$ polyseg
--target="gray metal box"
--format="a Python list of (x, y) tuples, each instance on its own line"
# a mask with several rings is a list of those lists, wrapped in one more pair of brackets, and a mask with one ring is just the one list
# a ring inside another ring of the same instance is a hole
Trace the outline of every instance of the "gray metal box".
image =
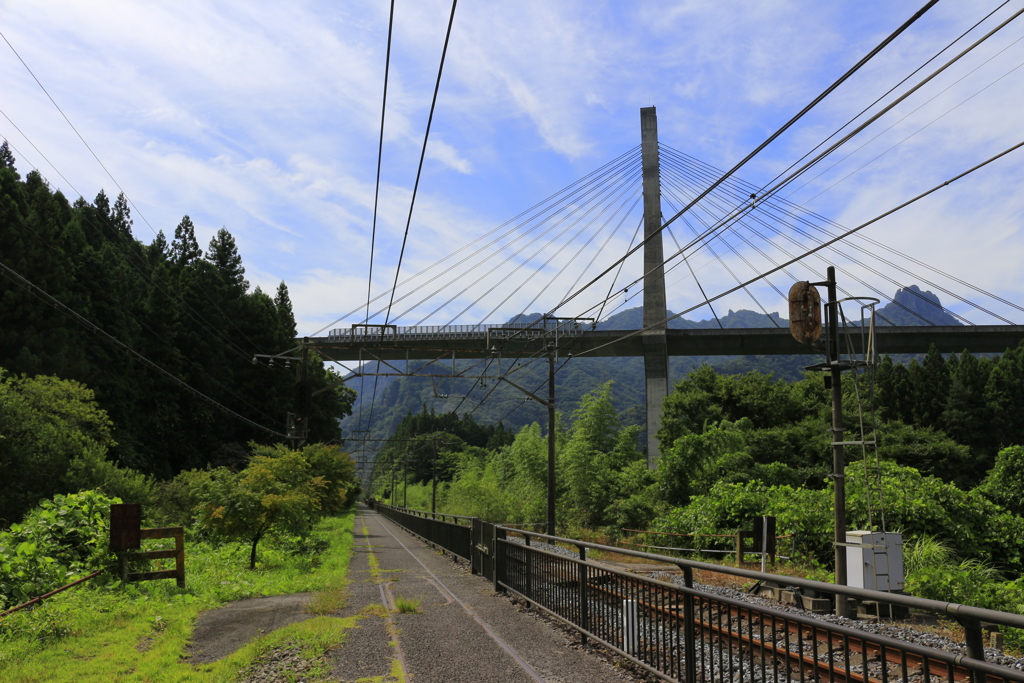
[(846, 536), (846, 550), (848, 577), (848, 586), (853, 587), (885, 591), (902, 590), (904, 586), (904, 572), (902, 535), (898, 533), (886, 533), (866, 531), (847, 531)]

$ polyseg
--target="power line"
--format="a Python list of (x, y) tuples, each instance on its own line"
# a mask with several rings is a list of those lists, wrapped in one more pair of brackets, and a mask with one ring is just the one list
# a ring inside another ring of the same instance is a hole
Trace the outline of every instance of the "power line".
[(939, 0), (930, 0), (924, 6), (820, 94), (796, 114), (785, 124), (699, 195), (649, 236), (646, 237), (616, 262), (578, 290), (564, 299), (548, 313), (553, 313), (601, 279), (617, 265), (643, 247), (651, 240), (660, 235), (661, 231), (686, 212), (754, 157), (850, 77), (872, 58), (908, 28), (936, 4)]
[[(714, 233), (722, 230), (751, 210), (760, 202), (776, 194), (816, 165), (822, 160), (920, 89), (1021, 15), (1024, 12), (1022, 8), (955, 56), (838, 141), (833, 144), (784, 180), (769, 189), (756, 193), (756, 201), (752, 201), (721, 220), (683, 248), (685, 250)], [(667, 262), (681, 253), (678, 252), (665, 260)], [(731, 173), (731, 171), (716, 182), (715, 186)], [(690, 206), (700, 200), (699, 196)]]
[[(40, 88), (58, 111), (93, 157), (125, 198), (132, 208), (149, 228), (156, 236), (157, 232), (139, 208), (134, 204), (133, 200), (129, 197), (120, 184), (100, 159), (96, 153), (43, 85), (39, 79), (10, 42), (1, 31), (0, 36), (9, 47)], [(247, 341), (251, 344), (253, 348), (259, 349), (259, 347), (241, 331), (230, 317), (225, 315), (224, 317), (233, 328)], [(204, 294), (213, 306), (223, 315), (223, 313), (207, 292), (203, 290)], [(51, 162), (47, 159), (47, 163), (56, 169)], [(63, 178), (65, 177), (58, 171), (59, 175)], [(33, 143), (32, 146), (38, 150)], [(5, 115), (5, 118), (11, 119)], [(234, 344), (229, 341), (228, 344)]]
[[(772, 221), (778, 221), (804, 237), (816, 241), (820, 239), (809, 234), (798, 226), (802, 225), (826, 237), (833, 237), (836, 233), (822, 226), (828, 225), (843, 232), (846, 228), (832, 220), (785, 199), (770, 197), (759, 204), (748, 217), (790, 241), (795, 247), (804, 247), (791, 237), (772, 227), (768, 221), (757, 216), (759, 212)], [(996, 318), (1007, 324), (1013, 324), (1009, 320), (971, 300), (931, 280), (871, 251), (852, 240), (846, 243), (847, 247), (876, 260), (889, 267), (899, 271), (979, 311)], [(858, 235), (857, 239), (917, 265), (1024, 313), (1024, 308), (906, 254), (865, 235)], [(668, 164), (683, 164), (700, 168), (695, 173), (710, 176), (721, 172), (711, 166), (664, 145)], [(734, 196), (738, 201), (743, 199), (757, 187), (740, 179), (730, 179)], [(893, 284), (903, 288), (901, 284), (851, 256), (847, 253), (843, 255), (857, 265), (861, 265)], [(955, 312), (948, 312), (969, 325), (973, 324)], [(907, 290), (923, 301), (927, 301), (924, 296), (912, 290)], [(893, 300), (900, 307), (905, 307)]]
[(122, 351), (214, 407), (255, 428), (280, 438), (287, 439), (287, 435), (277, 432), (243, 416), (213, 399), (158, 365), (88, 320), (58, 300), (2, 262), (0, 262), (0, 269), (7, 278), (39, 298), (43, 301), (96, 335), (102, 340)]
[(988, 165), (1024, 146), (1024, 140), (959, 174), (851, 229), (806, 251), (802, 254), (758, 275), (751, 279), (672, 316), (651, 326), (630, 333), (616, 340), (581, 352), (577, 355), (592, 353), (613, 343), (617, 343), (624, 339), (641, 334), (652, 327), (661, 325), (735, 292), (758, 281), (832, 245), (889, 216)]
[[(162, 287), (153, 276), (150, 264), (132, 249), (137, 241), (115, 229), (113, 233), (119, 239), (126, 262), (132, 267), (156, 289), (178, 305), (181, 311), (213, 336), (219, 338), (224, 345), (240, 357), (248, 360), (250, 356), (229, 337), (211, 323), (181, 297), (173, 294)], [(78, 196), (84, 196), (38, 148), (32, 141), (1, 109), (3, 115), (66, 183)], [(101, 227), (94, 222), (87, 212), (82, 212), (81, 215), (86, 223), (102, 238), (114, 243)], [(220, 314), (225, 315), (209, 295), (205, 288), (200, 290)], [(43, 174), (38, 174), (49, 187), (50, 182)], [(234, 322), (227, 315), (223, 316), (234, 326)]]
[[(12, 219), (21, 224), (22, 228), (28, 231), (48, 249), (56, 254), (71, 266), (76, 271), (82, 275), (82, 269), (66, 254), (52, 244), (7, 207), (0, 207)], [(272, 418), (237, 394), (231, 389), (211, 376), (207, 377), (241, 403), (268, 420), (272, 420)], [(154, 330), (146, 323), (140, 320), (128, 307), (123, 311), (142, 328), (149, 332), (153, 339), (165, 343), (168, 348), (175, 350), (165, 338)]]
[[(410, 226), (427, 147), (431, 125), (436, 105), (445, 59), (455, 15), (457, 0), (453, 0), (452, 7), (444, 43), (437, 77), (430, 109), (416, 177), (410, 203), (410, 207), (395, 275), (395, 279), (391, 292), (391, 298), (393, 302), (395, 292), (397, 288), (399, 275), (409, 232)], [(385, 318), (386, 325), (389, 321), (392, 303), (389, 304)]]
[(371, 294), (373, 266), (380, 183), (384, 135), (385, 118), (392, 38), (395, 2), (391, 0), (390, 10), (383, 89), (381, 113), (380, 134), (379, 139), (373, 216), (367, 293), (366, 314), (365, 322), (369, 323), (369, 310)]
[[(383, 147), (387, 92), (389, 77), (390, 57), (392, 41), (395, 4), (394, 0), (392, 0), (390, 6), (388, 33), (382, 101), (380, 130), (375, 188), (374, 204), (367, 290), (366, 314), (364, 322), (369, 323), (369, 310), (371, 299), (373, 264), (377, 219)], [(357, 418), (357, 424), (362, 424), (362, 402), (360, 402), (359, 414)], [(365, 377), (360, 377), (360, 392), (365, 388)], [(373, 394), (376, 395), (377, 379), (375, 376)], [(373, 403), (371, 401), (371, 412)]]

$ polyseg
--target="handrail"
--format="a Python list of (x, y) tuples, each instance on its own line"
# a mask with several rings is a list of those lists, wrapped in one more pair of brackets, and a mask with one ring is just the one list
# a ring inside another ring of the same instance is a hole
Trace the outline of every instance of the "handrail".
[(40, 602), (61, 592), (89, 580), (102, 573), (105, 570), (101, 569), (95, 571), (88, 575), (45, 594), (36, 597), (22, 604), (18, 605), (0, 613), (0, 617), (4, 617), (12, 613)]

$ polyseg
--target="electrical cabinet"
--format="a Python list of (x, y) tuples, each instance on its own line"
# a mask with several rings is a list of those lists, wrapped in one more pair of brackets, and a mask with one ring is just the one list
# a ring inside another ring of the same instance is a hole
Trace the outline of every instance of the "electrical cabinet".
[(885, 591), (899, 591), (904, 589), (903, 543), (901, 534), (864, 531), (848, 531), (846, 535), (847, 583), (851, 587)]

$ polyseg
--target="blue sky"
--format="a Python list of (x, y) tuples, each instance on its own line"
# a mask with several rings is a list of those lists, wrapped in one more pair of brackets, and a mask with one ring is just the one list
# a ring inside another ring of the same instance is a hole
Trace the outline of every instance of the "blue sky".
[[(170, 235), (183, 214), (192, 215), (202, 247), (222, 225), (236, 237), (251, 283), (272, 291), (282, 279), (290, 287), (301, 334), (311, 334), (365, 302), (388, 11), (387, 2), (77, 2), (0, 2), (0, 28), (136, 205), (134, 233), (148, 243), (159, 229)], [(458, 8), (402, 271), (412, 275), (639, 143), (639, 107), (657, 106), (661, 142), (722, 169), (733, 165), (923, 4), (915, 2), (711, 1), (553, 2), (461, 0)], [(833, 167), (789, 198), (850, 228), (1024, 139), (1024, 43), (1021, 17), (841, 151)], [(868, 235), (968, 282), (1023, 304), (1023, 150), (866, 231)], [(393, 280), (450, 6), (429, 0), (397, 0), (372, 295), (385, 292)], [(763, 184), (995, 7), (996, 1), (945, 0), (738, 175)], [(55, 168), (86, 198), (117, 189), (7, 46), (0, 44), (0, 134), (14, 146), (22, 174), (35, 166), (56, 187), (77, 198)], [(503, 268), (482, 266), (481, 281), (459, 295), (462, 285), (416, 306), (396, 307), (400, 324), (499, 321), (522, 310), (549, 307), (583, 272), (574, 262), (537, 305), (527, 306), (548, 280), (532, 277), (511, 297)], [(576, 263), (608, 263), (627, 246), (633, 223), (620, 234), (595, 241)], [(736, 282), (706, 253), (693, 260), (706, 293), (718, 293)], [(669, 275), (669, 306), (678, 311), (700, 300), (692, 281), (678, 268)], [(558, 313), (582, 315), (609, 290), (602, 284)], [(1024, 314), (952, 284), (948, 286), (1019, 323)], [(1013, 0), (968, 38), (974, 39), (1021, 7)], [(944, 296), (942, 301), (977, 324), (996, 321)], [(756, 289), (768, 310), (784, 310), (784, 302), (764, 287)], [(756, 307), (740, 293), (722, 300), (719, 309)], [(566, 255), (551, 249), (537, 254), (555, 269)], [(738, 275), (751, 272), (736, 255), (722, 254)], [(863, 276), (891, 294), (893, 287), (864, 271)], [(476, 294), (492, 286), (495, 298), (476, 301)]]

